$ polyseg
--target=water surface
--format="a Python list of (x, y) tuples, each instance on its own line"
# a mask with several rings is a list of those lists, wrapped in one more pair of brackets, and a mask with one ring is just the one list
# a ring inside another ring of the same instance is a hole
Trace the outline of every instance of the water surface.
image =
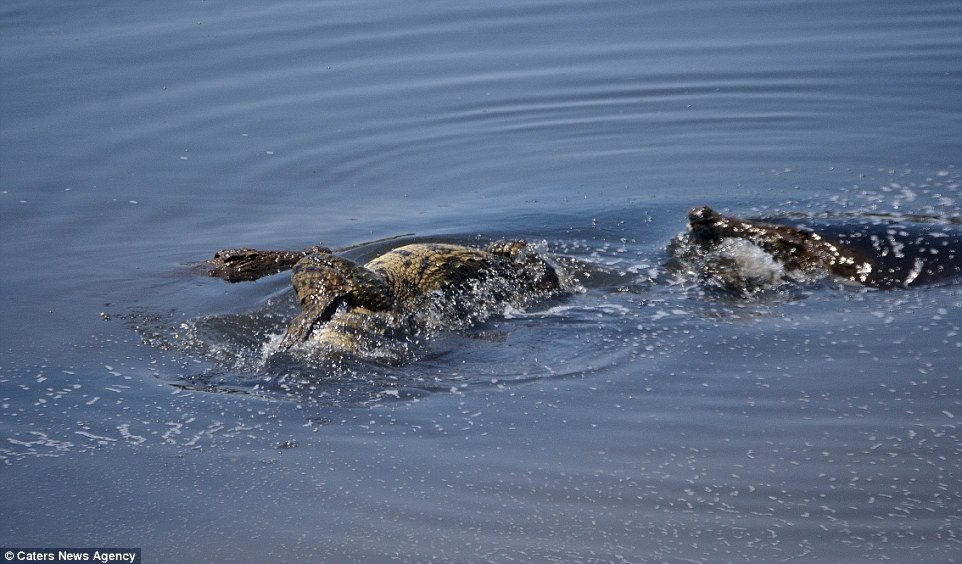
[[(141, 546), (147, 560), (474, 561), (958, 561), (962, 536), (962, 404), (962, 289), (954, 282), (880, 292), (819, 280), (757, 299), (730, 299), (666, 272), (666, 246), (683, 228), (688, 208), (704, 204), (743, 215), (806, 223), (856, 223), (885, 215), (934, 217), (934, 227), (956, 233), (962, 210), (962, 13), (957, 2), (700, 2), (648, 3), (498, 2), (477, 6), (435, 2), (177, 2), (106, 5), (7, 0), (0, 8), (0, 485), (3, 546)], [(367, 365), (333, 373), (307, 371), (315, 383), (290, 392), (258, 351), (294, 306), (284, 275), (236, 286), (199, 276), (190, 266), (224, 247), (299, 248), (320, 242), (361, 255), (391, 237), (472, 241), (516, 236), (615, 273), (570, 296), (439, 340), (418, 361), (398, 367)]]

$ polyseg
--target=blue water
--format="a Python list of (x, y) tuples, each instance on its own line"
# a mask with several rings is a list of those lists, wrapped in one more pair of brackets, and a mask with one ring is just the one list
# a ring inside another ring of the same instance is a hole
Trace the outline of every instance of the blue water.
[[(146, 561), (742, 561), (959, 561), (962, 553), (962, 285), (951, 283), (880, 292), (822, 282), (761, 299), (725, 299), (665, 272), (667, 243), (684, 228), (687, 209), (703, 203), (749, 217), (857, 218), (921, 213), (957, 233), (962, 207), (962, 5), (957, 2), (487, 2), (256, 2), (72, 3), (6, 0), (0, 9), (0, 546), (139, 546)], [(564, 299), (437, 340), (415, 363), (293, 375), (312, 382), (291, 393), (259, 354), (293, 304), (285, 275), (234, 286), (203, 277), (190, 267), (222, 247), (298, 248), (321, 242), (359, 256), (389, 237), (462, 240), (523, 237), (545, 250), (602, 265), (609, 276)]]

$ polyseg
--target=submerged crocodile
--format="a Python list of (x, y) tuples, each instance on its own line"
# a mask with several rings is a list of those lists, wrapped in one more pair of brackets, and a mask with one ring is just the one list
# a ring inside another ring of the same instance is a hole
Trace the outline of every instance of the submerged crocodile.
[(689, 212), (688, 233), (674, 240), (671, 249), (675, 259), (705, 278), (711, 278), (729, 289), (742, 290), (763, 287), (784, 280), (796, 280), (829, 275), (846, 282), (877, 288), (894, 288), (940, 281), (962, 275), (962, 253), (958, 234), (935, 231), (927, 234), (909, 233), (901, 229), (888, 229), (883, 226), (865, 227), (848, 235), (819, 232), (792, 226), (741, 219), (723, 215), (707, 207), (697, 207)]
[(389, 251), (362, 265), (333, 254), (323, 246), (297, 251), (258, 251), (250, 248), (220, 251), (209, 263), (209, 274), (229, 281), (252, 280), (290, 268), (292, 282), (302, 309), (290, 324), (280, 344), (280, 350), (343, 353), (394, 363), (404, 357), (409, 342), (437, 329), (472, 325), (503, 311), (509, 306), (519, 308), (561, 292), (562, 284), (555, 266), (522, 241), (497, 241), (482, 248), (440, 243), (409, 244)]
[[(253, 280), (288, 269), (302, 310), (288, 326), (279, 348), (290, 352), (347, 354), (394, 364), (407, 357), (409, 344), (443, 329), (466, 328), (505, 311), (507, 307), (521, 308), (564, 292), (562, 259), (542, 256), (522, 241), (497, 241), (482, 248), (442, 243), (411, 244), (392, 249), (361, 266), (320, 246), (297, 251), (261, 251), (243, 248), (220, 251), (207, 263), (209, 275), (230, 281)], [(920, 246), (908, 260), (901, 252), (904, 243), (894, 242), (887, 248), (872, 235), (873, 247), (801, 228), (724, 216), (706, 206), (690, 210), (688, 232), (669, 245), (675, 269), (692, 272), (729, 290), (742, 291), (771, 287), (781, 282), (830, 275), (852, 283), (881, 288), (900, 287), (962, 275), (959, 235), (933, 237), (934, 245)]]

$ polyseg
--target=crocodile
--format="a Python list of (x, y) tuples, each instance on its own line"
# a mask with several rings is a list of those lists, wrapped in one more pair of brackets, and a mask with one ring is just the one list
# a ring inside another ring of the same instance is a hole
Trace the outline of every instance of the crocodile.
[(289, 269), (301, 310), (288, 327), (279, 345), (279, 350), (314, 355), (320, 350), (327, 355), (352, 355), (394, 364), (404, 358), (409, 344), (437, 330), (477, 324), (511, 307), (520, 308), (563, 292), (562, 282), (555, 264), (519, 240), (500, 240), (479, 248), (463, 245), (440, 243), (417, 243), (394, 248), (362, 265), (335, 254), (323, 246), (297, 251), (259, 251), (249, 248), (220, 251), (208, 263), (208, 274), (230, 281), (248, 281)]
[(785, 281), (812, 279), (828, 275), (845, 283), (881, 289), (900, 288), (950, 279), (962, 275), (962, 254), (957, 233), (934, 230), (930, 232), (912, 233), (882, 225), (864, 226), (848, 235), (766, 222), (747, 220), (721, 214), (707, 206), (691, 209), (688, 215), (688, 232), (674, 240), (670, 248), (675, 264), (715, 281), (727, 289), (742, 291), (763, 288)]

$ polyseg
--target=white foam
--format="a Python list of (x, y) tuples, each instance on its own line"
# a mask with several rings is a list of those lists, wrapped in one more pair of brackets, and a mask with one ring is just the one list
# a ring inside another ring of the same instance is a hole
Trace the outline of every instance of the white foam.
[(707, 258), (707, 262), (716, 275), (724, 281), (727, 285), (735, 287), (765, 287), (777, 285), (785, 276), (785, 271), (782, 265), (778, 262), (768, 253), (753, 243), (744, 239), (736, 238), (725, 238), (710, 254)]

